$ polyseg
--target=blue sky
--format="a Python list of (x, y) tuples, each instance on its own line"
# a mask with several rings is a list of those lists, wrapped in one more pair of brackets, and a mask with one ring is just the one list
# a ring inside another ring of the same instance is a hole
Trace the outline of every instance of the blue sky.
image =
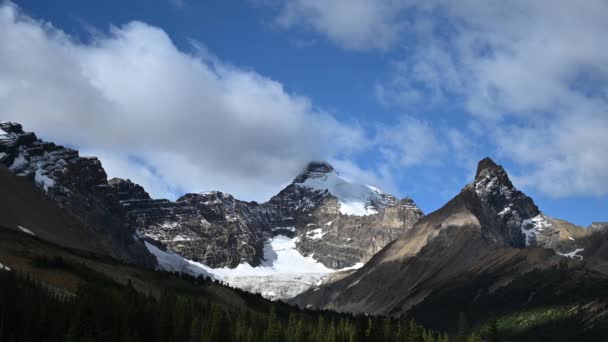
[(465, 0), (456, 4), (430, 0), (424, 5), (408, 0), (380, 2), (363, 0), (135, 1), (17, 1), (3, 4), (1, 58), (5, 61), (0, 82), (0, 97), (9, 116), (45, 138), (68, 144), (100, 157), (110, 175), (134, 179), (157, 196), (174, 198), (184, 192), (220, 189), (244, 199), (265, 200), (288, 182), (308, 159), (326, 159), (349, 177), (375, 185), (400, 196), (411, 196), (426, 213), (437, 209), (472, 179), (477, 161), (488, 155), (506, 167), (517, 186), (531, 196), (545, 213), (583, 225), (608, 219), (608, 138), (608, 48), (602, 46), (608, 8), (604, 1), (589, 1), (586, 6), (576, 6), (567, 1), (510, 2)]

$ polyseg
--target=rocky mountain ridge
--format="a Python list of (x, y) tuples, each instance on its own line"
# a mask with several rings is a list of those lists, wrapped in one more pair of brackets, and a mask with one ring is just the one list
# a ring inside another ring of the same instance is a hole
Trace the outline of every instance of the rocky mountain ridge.
[[(488, 303), (499, 303), (497, 295), (510, 296), (512, 291), (520, 291), (510, 285), (530, 276), (530, 272), (540, 272), (547, 275), (538, 279), (534, 288), (550, 287), (556, 296), (566, 290), (556, 274), (565, 272), (563, 276), (573, 282), (587, 281), (586, 275), (579, 279), (574, 274), (588, 274), (603, 279), (607, 276), (596, 273), (602, 257), (595, 257), (598, 263), (586, 259), (584, 265), (580, 263), (583, 250), (580, 244), (600, 241), (598, 235), (589, 238), (591, 231), (544, 215), (529, 197), (514, 187), (503, 168), (488, 158), (481, 161), (474, 181), (463, 188), (460, 193), (438, 210), (424, 217), (403, 235), (383, 249), (361, 268), (346, 276), (330, 278), (321, 285), (296, 297), (293, 302), (301, 306), (353, 312), (364, 312), (378, 314), (402, 314), (413, 311), (438, 300), (435, 294), (453, 288), (454, 284), (460, 284), (470, 292), (458, 293), (465, 298), (481, 298)], [(512, 305), (543, 305), (528, 299), (519, 297)], [(596, 243), (593, 255), (605, 255), (605, 244)], [(596, 228), (595, 232), (604, 232), (603, 228)], [(475, 307), (475, 299), (469, 305)]]
[[(293, 182), (265, 203), (245, 202), (218, 191), (184, 195), (175, 202), (146, 198), (136, 191), (131, 199), (125, 190), (132, 189), (130, 182), (116, 179), (111, 181), (112, 186), (123, 189), (121, 202), (132, 224), (137, 227), (139, 234), (161, 241), (172, 249), (190, 259), (212, 267), (235, 267), (244, 262), (257, 267), (263, 260), (264, 243), (278, 234), (298, 239), (295, 247), (304, 255), (314, 254), (314, 258), (326, 266), (335, 269), (348, 267), (367, 260), (376, 252), (413, 225), (423, 214), (411, 199), (399, 200), (374, 188), (349, 182), (337, 174), (329, 164), (322, 162), (311, 162)], [(331, 193), (337, 181), (340, 192), (347, 192), (346, 200)], [(350, 205), (360, 211), (345, 213), (343, 207)], [(331, 178), (328, 188), (322, 187), (327, 178)], [(316, 182), (314, 187), (309, 184), (312, 179)]]
[[(265, 203), (241, 201), (228, 194), (216, 191), (196, 194), (187, 194), (174, 201), (151, 198), (144, 188), (130, 181), (116, 178), (109, 180), (99, 160), (94, 157), (83, 157), (75, 150), (38, 139), (33, 133), (24, 132), (20, 124), (3, 122), (0, 126), (0, 163), (17, 176), (30, 179), (50, 198), (85, 224), (111, 236), (117, 247), (112, 249), (113, 255), (150, 267), (156, 263), (150, 251), (165, 269), (189, 271), (196, 267), (196, 274), (204, 273), (201, 269), (208, 270), (241, 267), (271, 267), (275, 253), (271, 247), (275, 237), (283, 236), (291, 241), (282, 245), (293, 247), (293, 252), (320, 264), (312, 269), (323, 269), (323, 275), (332, 270), (356, 267), (371, 258), (375, 253), (409, 229), (424, 215), (411, 198), (400, 200), (373, 187), (351, 181), (343, 177), (326, 162), (312, 162), (284, 189)], [(192, 261), (177, 260), (180, 255)], [(321, 279), (316, 275), (310, 279)]]
[(0, 163), (17, 176), (29, 178), (51, 198), (58, 205), (101, 236), (110, 237), (106, 252), (115, 257), (151, 268), (156, 264), (153, 256), (147, 251), (142, 242), (135, 235), (135, 228), (127, 224), (124, 219), (125, 213), (116, 193), (107, 180), (107, 176), (98, 159), (94, 157), (81, 157), (78, 151), (38, 139), (34, 133), (24, 132), (20, 124), (3, 122), (0, 125)]

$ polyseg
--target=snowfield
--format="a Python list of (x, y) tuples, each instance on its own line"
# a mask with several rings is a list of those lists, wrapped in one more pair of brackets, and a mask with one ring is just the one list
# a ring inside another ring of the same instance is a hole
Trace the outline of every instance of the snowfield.
[[(315, 260), (312, 256), (305, 256), (296, 250), (296, 245), (298, 238), (292, 238), (282, 235), (277, 235), (268, 241), (264, 247), (264, 260), (260, 266), (253, 267), (247, 263), (243, 263), (234, 268), (219, 268), (213, 269), (199, 263), (191, 262), (202, 267), (215, 276), (232, 286), (254, 293), (258, 293), (271, 300), (285, 300), (293, 297), (320, 283), (331, 274), (337, 271), (329, 268)], [(352, 268), (359, 268), (363, 264), (357, 264)]]
[(271, 300), (283, 300), (292, 298), (312, 287), (320, 284), (323, 280), (336, 271), (342, 271), (362, 267), (362, 263), (340, 270), (331, 269), (320, 263), (311, 256), (305, 256), (296, 250), (296, 245), (298, 238), (292, 238), (282, 235), (277, 235), (268, 241), (264, 247), (264, 260), (260, 266), (254, 267), (246, 263), (239, 264), (236, 268), (211, 268), (203, 264), (183, 258), (182, 256), (169, 250), (163, 251), (148, 242), (145, 243), (149, 251), (157, 257), (160, 269), (168, 271), (187, 273), (196, 276), (200, 274), (209, 275), (213, 278), (221, 280), (232, 286), (254, 293), (258, 293)]

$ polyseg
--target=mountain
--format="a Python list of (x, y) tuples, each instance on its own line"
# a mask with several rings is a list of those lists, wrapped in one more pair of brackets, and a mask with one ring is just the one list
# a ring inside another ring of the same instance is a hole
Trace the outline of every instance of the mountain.
[[(25, 185), (35, 184), (40, 190), (36, 196), (44, 199), (82, 227), (79, 232), (89, 232), (86, 239), (80, 234), (49, 234), (45, 216), (26, 226), (60, 244), (103, 253), (148, 267), (154, 267), (196, 275), (214, 275), (234, 285), (275, 298), (290, 298), (320, 281), (337, 270), (356, 268), (412, 226), (424, 215), (410, 198), (400, 200), (373, 187), (353, 182), (343, 177), (326, 162), (312, 162), (284, 189), (265, 203), (245, 202), (218, 191), (185, 195), (174, 201), (151, 198), (144, 188), (128, 180), (116, 178), (108, 180), (100, 161), (94, 157), (83, 157), (75, 150), (38, 139), (34, 133), (24, 132), (20, 124), (3, 122), (0, 126), (0, 162)], [(6, 225), (15, 227), (28, 220), (27, 210), (23, 214)], [(71, 239), (76, 244), (64, 244)]]
[(15, 228), (20, 227), (51, 241), (69, 247), (105, 254), (146, 267), (153, 267), (157, 264), (155, 259), (136, 236), (135, 228), (126, 223), (122, 207), (114, 190), (108, 183), (106, 174), (97, 158), (80, 156), (78, 151), (38, 139), (34, 133), (24, 132), (20, 124), (3, 122), (0, 125), (0, 165), (7, 167), (0, 169), (0, 188), (3, 213), (0, 217), (0, 224)]
[(351, 312), (398, 315), (409, 314), (432, 327), (440, 327), (454, 331), (455, 325), (445, 326), (435, 318), (437, 314), (455, 317), (464, 311), (474, 324), (482, 324), (493, 316), (506, 320), (509, 315), (519, 311), (547, 310), (559, 308), (567, 311), (570, 318), (592, 325), (594, 318), (605, 322), (608, 306), (606, 287), (608, 276), (598, 271), (595, 263), (583, 262), (582, 249), (576, 244), (599, 237), (588, 230), (544, 215), (529, 197), (514, 187), (504, 169), (488, 158), (479, 162), (475, 180), (463, 188), (459, 194), (438, 210), (424, 217), (398, 239), (386, 246), (362, 267), (349, 275), (327, 279), (325, 283), (296, 297), (293, 302), (301, 306)]
[(356, 268), (408, 229), (424, 215), (411, 198), (400, 200), (373, 187), (353, 182), (343, 177), (327, 163), (316, 161), (309, 163), (293, 182), (265, 203), (241, 201), (228, 194), (216, 191), (196, 194), (187, 194), (174, 201), (152, 199), (141, 189), (128, 180), (114, 179), (109, 182), (119, 193), (121, 203), (132, 225), (136, 227), (139, 234), (158, 241), (231, 284), (255, 292), (259, 292), (271, 298), (290, 298), (316, 284), (336, 270)]

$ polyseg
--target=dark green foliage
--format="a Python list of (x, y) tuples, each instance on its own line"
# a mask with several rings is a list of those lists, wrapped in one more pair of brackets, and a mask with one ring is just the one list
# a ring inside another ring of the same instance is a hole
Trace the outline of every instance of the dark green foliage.
[[(581, 309), (587, 306), (601, 312), (606, 306), (604, 299), (608, 297), (608, 280), (603, 276), (590, 273), (583, 277), (570, 270), (558, 266), (548, 269), (535, 269), (516, 278), (512, 281), (490, 293), (489, 289), (501, 279), (488, 274), (477, 275), (474, 283), (469, 282), (466, 275), (436, 290), (424, 300), (412, 308), (407, 312), (421, 324), (432, 329), (456, 333), (456, 341), (467, 341), (458, 335), (469, 336), (475, 332), (481, 335), (483, 341), (493, 341), (595, 341), (604, 339), (608, 334), (608, 315), (598, 315), (591, 309)], [(492, 327), (492, 321), (496, 321), (496, 325)], [(445, 317), (452, 319), (438, 319)]]
[(497, 322), (494, 318), (490, 323), (487, 332), (487, 336), (488, 342), (499, 342), (499, 338), (498, 331)]
[[(392, 341), (409, 342), (448, 341), (439, 334), (425, 329), (411, 320), (359, 315), (349, 315), (326, 312), (301, 311), (281, 303), (273, 303), (250, 294), (242, 294), (248, 304), (246, 308), (231, 307), (214, 298), (200, 294), (196, 295), (184, 291), (166, 290), (159, 296), (153, 297), (137, 292), (129, 281), (126, 286), (108, 282), (82, 282), (76, 295), (62, 295), (63, 291), (59, 291), (15, 272), (0, 272), (0, 341), (55, 341), (60, 342), (83, 341), (174, 341), (195, 342), (218, 341), (226, 342), (235, 341), (342, 341), (346, 342), (365, 341)], [(190, 280), (192, 286), (219, 286), (205, 280), (178, 276)], [(65, 263), (56, 259), (40, 261), (41, 265), (66, 267)], [(86, 267), (79, 271), (86, 274)]]

